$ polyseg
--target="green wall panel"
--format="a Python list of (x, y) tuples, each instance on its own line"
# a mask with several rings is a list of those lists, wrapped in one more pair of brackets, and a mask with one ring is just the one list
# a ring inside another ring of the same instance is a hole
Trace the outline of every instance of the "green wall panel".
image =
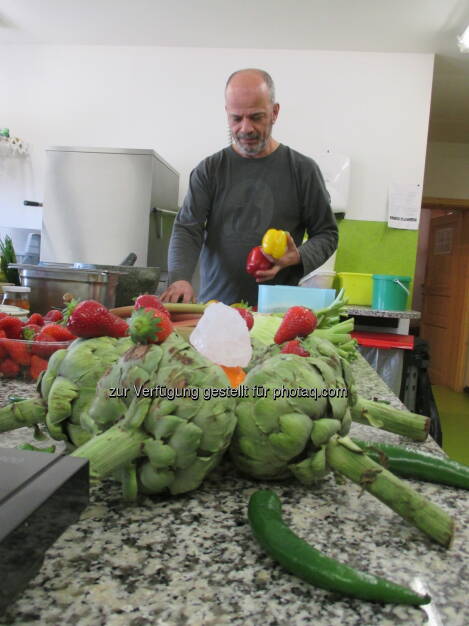
[(414, 277), (418, 237), (418, 230), (389, 229), (386, 222), (381, 222), (343, 219), (339, 223), (339, 244), (336, 259), (335, 272), (349, 272), (402, 275)]

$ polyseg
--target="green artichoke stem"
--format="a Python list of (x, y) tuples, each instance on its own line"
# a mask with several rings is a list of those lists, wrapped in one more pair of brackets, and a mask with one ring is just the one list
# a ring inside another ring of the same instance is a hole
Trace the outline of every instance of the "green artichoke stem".
[(430, 418), (407, 411), (398, 410), (392, 406), (370, 400), (367, 400), (362, 397), (358, 396), (357, 401), (351, 408), (352, 417), (353, 421), (367, 425), (377, 426), (382, 429), (402, 436), (405, 436), (417, 441), (425, 441), (428, 435), (430, 424)]
[(148, 435), (141, 430), (132, 430), (123, 429), (120, 425), (116, 425), (103, 433), (92, 438), (74, 451), (71, 456), (79, 457), (88, 459), (90, 463), (90, 475), (101, 478), (108, 475), (125, 464), (129, 464), (133, 460), (143, 455), (143, 445), (145, 440), (148, 439)]
[(130, 503), (135, 503), (138, 498), (138, 488), (136, 468), (135, 463), (131, 462), (121, 468), (120, 472), (121, 476), (122, 493), (124, 501)]
[(416, 492), (409, 486), (380, 465), (371, 459), (348, 437), (333, 437), (326, 446), (326, 454), (328, 465), (333, 469), (344, 475), (367, 491), (372, 494), (409, 522), (436, 541), (445, 547), (449, 547), (452, 540), (454, 528), (454, 521), (446, 512)]
[(330, 339), (330, 337), (337, 333), (342, 334), (348, 334), (354, 330), (354, 320), (351, 318), (346, 320), (339, 322), (328, 328), (317, 328), (314, 332), (316, 336)]
[(165, 302), (164, 305), (166, 309), (170, 312), (179, 313), (193, 313), (195, 314), (204, 313), (206, 306), (205, 304), (187, 303), (173, 303)]
[(30, 427), (45, 422), (47, 408), (41, 398), (32, 398), (8, 404), (0, 409), (0, 432), (4, 432), (23, 427)]

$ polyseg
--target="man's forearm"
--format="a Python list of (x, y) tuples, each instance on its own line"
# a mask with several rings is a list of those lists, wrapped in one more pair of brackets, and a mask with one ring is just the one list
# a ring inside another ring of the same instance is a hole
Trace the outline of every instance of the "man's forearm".
[(175, 222), (168, 250), (168, 282), (170, 284), (178, 280), (185, 280), (191, 283), (193, 275), (201, 250), (203, 238), (203, 231), (202, 227), (195, 225), (186, 226)]
[(307, 240), (299, 249), (302, 264), (305, 275), (324, 264), (337, 249), (338, 237), (337, 229), (332, 228), (315, 235)]

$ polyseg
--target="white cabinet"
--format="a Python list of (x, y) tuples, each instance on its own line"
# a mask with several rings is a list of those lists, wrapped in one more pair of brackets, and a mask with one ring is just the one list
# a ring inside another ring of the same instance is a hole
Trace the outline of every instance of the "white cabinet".
[[(40, 260), (62, 263), (74, 263), (119, 264), (130, 251), (137, 254), (136, 266), (157, 265), (165, 272), (167, 266), (167, 246), (173, 219), (172, 213), (177, 213), (179, 174), (153, 150), (103, 148), (51, 147), (46, 149), (46, 168)], [(163, 210), (155, 213), (152, 209)]]

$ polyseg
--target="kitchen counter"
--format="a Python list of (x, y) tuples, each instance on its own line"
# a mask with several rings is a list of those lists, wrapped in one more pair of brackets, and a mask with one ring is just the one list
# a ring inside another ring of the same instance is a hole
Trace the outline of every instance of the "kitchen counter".
[(369, 306), (364, 306), (356, 304), (349, 304), (346, 308), (348, 316), (355, 318), (355, 330), (365, 330), (375, 332), (385, 332), (396, 333), (400, 335), (408, 335), (411, 321), (415, 324), (421, 317), (420, 311), (390, 311), (378, 309), (373, 309)]
[[(90, 504), (79, 521), (68, 529), (47, 552), (43, 567), (20, 598), (10, 606), (0, 624), (77, 624), (81, 626), (214, 626), (393, 625), (417, 626), (429, 622), (420, 608), (375, 604), (343, 597), (315, 588), (285, 572), (267, 557), (252, 537), (245, 513), (249, 496), (258, 487), (274, 488), (283, 501), (285, 519), (297, 533), (315, 545), (318, 549), (357, 568), (409, 585), (414, 578), (425, 581), (443, 625), (460, 626), (469, 623), (469, 604), (464, 586), (469, 560), (469, 499), (466, 491), (420, 482), (412, 482), (419, 491), (456, 517), (457, 528), (453, 545), (448, 551), (437, 545), (359, 487), (327, 477), (318, 487), (306, 488), (293, 480), (281, 483), (259, 483), (238, 475), (227, 460), (195, 492), (175, 497), (145, 498), (137, 507), (122, 504), (118, 486), (110, 480), (92, 487)], [(398, 407), (400, 403), (361, 356), (353, 366), (362, 396), (385, 400)], [(354, 425), (352, 433), (363, 439), (405, 443), (412, 447), (442, 454), (433, 440), (420, 445), (366, 426)], [(0, 381), (0, 407), (9, 394), (30, 395), (32, 384)], [(0, 447), (10, 447), (32, 439), (31, 430), (23, 429), (0, 435)]]
[(375, 317), (416, 320), (420, 319), (421, 315), (420, 311), (408, 310), (402, 311), (373, 309), (369, 306), (355, 305), (347, 305), (346, 308), (348, 315), (353, 316), (358, 316)]
[(414, 323), (421, 319), (421, 314), (419, 311), (409, 310), (402, 311), (373, 309), (369, 306), (355, 305), (348, 305), (346, 309), (348, 316), (355, 318), (355, 330), (365, 330), (375, 332), (388, 332), (407, 335), (409, 332), (411, 320)]

